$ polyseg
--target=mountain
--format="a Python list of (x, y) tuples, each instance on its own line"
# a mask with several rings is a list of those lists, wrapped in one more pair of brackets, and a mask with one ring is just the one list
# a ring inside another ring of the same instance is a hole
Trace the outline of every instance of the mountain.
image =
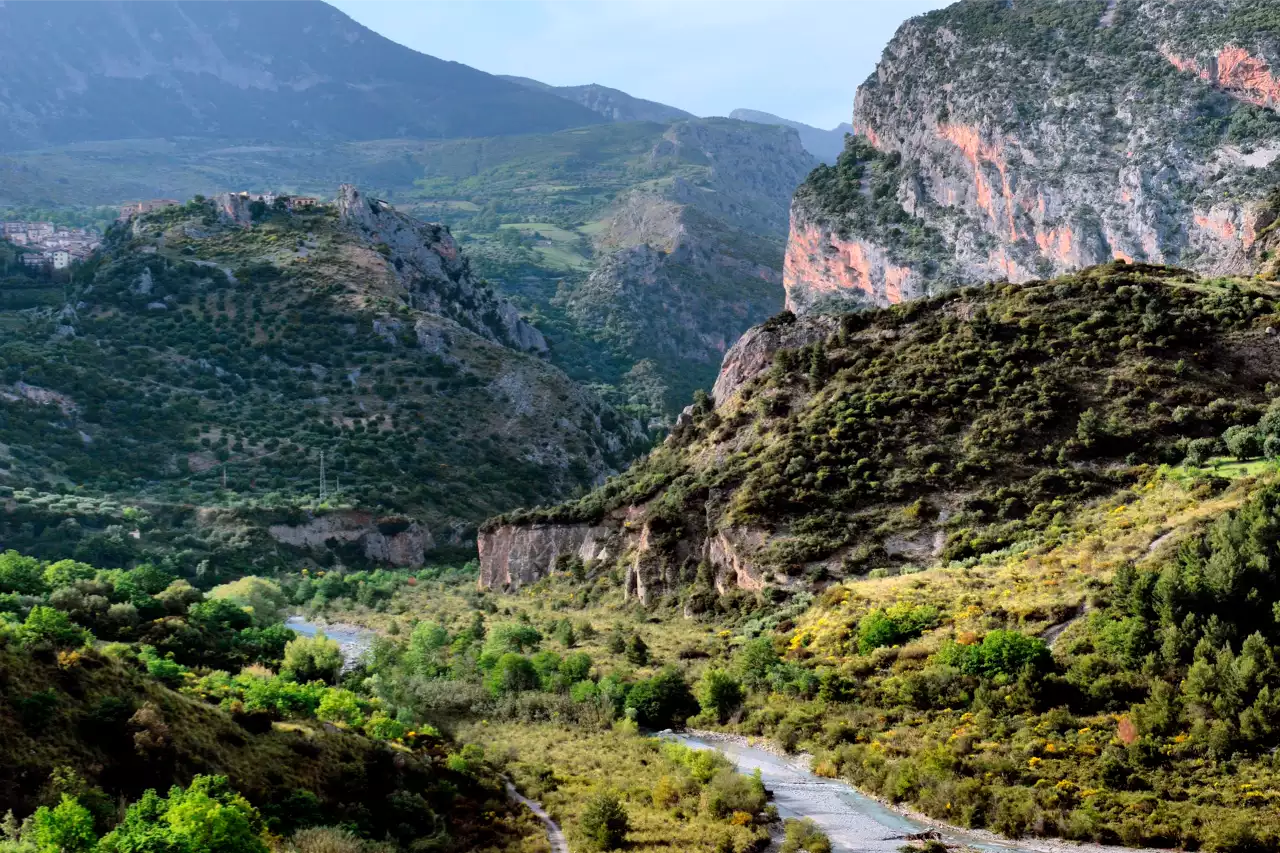
[(652, 416), (672, 415), (697, 387), (709, 387), (725, 350), (746, 330), (782, 307), (781, 266), (790, 194), (815, 164), (792, 130), (723, 119), (691, 119), (670, 124), (618, 123), (541, 136), (442, 143), (422, 154), (424, 177), (408, 195), (424, 214), (451, 221), (480, 274), (534, 317), (552, 340), (552, 358), (578, 380), (605, 384), (618, 388), (620, 404), (636, 404)]
[[(40, 280), (39, 273), (9, 273), (2, 323), (12, 334), (0, 348), (5, 371), (0, 392), (0, 484), (16, 512), (0, 517), (0, 539), (43, 554), (37, 539), (47, 491), (74, 487), (103, 505), (83, 518), (63, 545), (93, 555), (126, 505), (144, 502), (192, 535), (183, 548), (212, 549), (212, 569), (240, 560), (274, 562), (287, 552), (344, 543), (359, 561), (419, 566), (432, 546), (459, 545), (482, 518), (520, 502), (571, 493), (621, 467), (642, 444), (636, 427), (544, 360), (545, 338), (475, 275), (446, 228), (419, 222), (346, 185), (334, 204), (291, 210), (229, 195), (166, 208), (112, 228), (100, 255), (70, 282)], [(171, 550), (172, 539), (124, 541), (126, 552)], [(217, 542), (234, 529), (238, 545), (222, 551)]]
[(763, 124), (780, 125), (793, 128), (799, 133), (802, 145), (822, 163), (833, 165), (844, 147), (845, 135), (853, 132), (853, 126), (843, 122), (832, 130), (824, 130), (799, 122), (790, 120), (765, 112), (747, 109), (736, 109), (730, 113), (730, 118)]
[(580, 501), (488, 521), (480, 538), (481, 582), (499, 588), (533, 583), (549, 572), (558, 553), (618, 563), (629, 595), (650, 603), (718, 590), (807, 589), (815, 579), (855, 577), (875, 568), (934, 565), (1007, 548), (1088, 500), (1125, 489), (1142, 466), (1182, 458), (1187, 442), (1256, 416), (1268, 399), (1269, 366), (1280, 352), (1264, 321), (1280, 303), (1272, 286), (1202, 282), (1185, 270), (1118, 263), (1060, 279), (1021, 286), (988, 285), (868, 313), (804, 317), (785, 312), (748, 332), (727, 354), (711, 397), (695, 400), (662, 446)]
[(619, 90), (595, 84), (572, 86), (552, 86), (530, 78), (508, 75), (498, 75), (504, 80), (539, 91), (547, 92), (581, 105), (613, 121), (641, 121), (668, 122), (696, 117), (686, 111), (653, 101), (637, 98)]
[(599, 122), (598, 114), (562, 99), (405, 48), (365, 28), (322, 2), (71, 2), (55, 7), (14, 2), (0, 7), (0, 76), (6, 81), (0, 115), (0, 150), (103, 140), (167, 137), (242, 138), (280, 142), (393, 138), (441, 138), (546, 132)]
[(1280, 178), (1280, 120), (1275, 113), (1280, 22), (1264, 5), (1248, 2), (1201, 2), (1178, 7), (1138, 0), (1061, 3), (1048, 0), (1008, 3), (967, 0), (906, 22), (887, 47), (875, 73), (859, 88), (854, 109), (855, 137), (836, 165), (817, 170), (796, 195), (787, 263), (788, 306), (803, 311), (842, 299), (885, 304), (968, 282), (991, 279), (1030, 280), (1118, 258), (1182, 265), (1206, 274), (1251, 272), (1258, 260), (1254, 242), (1276, 217), (1266, 197)]

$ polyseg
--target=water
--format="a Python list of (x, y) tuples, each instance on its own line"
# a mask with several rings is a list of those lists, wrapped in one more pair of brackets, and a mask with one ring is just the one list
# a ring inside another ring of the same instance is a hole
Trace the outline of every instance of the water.
[[(739, 772), (750, 774), (759, 768), (765, 787), (771, 791), (781, 818), (810, 818), (830, 837), (834, 853), (895, 853), (904, 843), (903, 836), (931, 830), (940, 830), (938, 826), (910, 819), (863, 795), (844, 782), (817, 777), (793, 761), (736, 741), (710, 741), (686, 734), (664, 732), (663, 736), (694, 748), (718, 750), (737, 765)], [(1015, 842), (1003, 843), (957, 830), (941, 830), (944, 843), (976, 848), (994, 853), (1041, 853), (1042, 848), (1018, 846)]]
[(285, 621), (285, 626), (303, 636), (312, 637), (321, 632), (338, 643), (344, 659), (344, 670), (352, 668), (363, 653), (368, 650), (377, 634), (372, 630), (344, 623), (313, 623), (300, 616), (293, 616)]

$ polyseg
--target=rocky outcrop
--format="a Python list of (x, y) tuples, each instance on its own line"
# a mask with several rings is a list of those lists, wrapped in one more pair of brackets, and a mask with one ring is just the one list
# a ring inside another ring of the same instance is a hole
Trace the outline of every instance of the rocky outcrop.
[(387, 257), (397, 278), (410, 293), (412, 307), (448, 317), (486, 338), (522, 351), (542, 353), (548, 348), (545, 339), (538, 330), (521, 318), (515, 307), (472, 276), (468, 260), (463, 256), (447, 227), (434, 223), (425, 223), (398, 212), (387, 202), (366, 196), (349, 183), (340, 187), (337, 203), (340, 219), (344, 226), (359, 234)]
[(923, 295), (925, 291), (924, 276), (921, 271), (905, 264), (895, 263), (884, 248), (869, 240), (860, 238), (844, 238), (821, 223), (807, 221), (802, 212), (794, 214), (785, 257), (783, 278), (787, 309), (797, 313), (807, 313), (830, 303), (846, 309), (850, 302), (864, 302), (871, 305), (894, 304)]
[[(788, 308), (819, 311), (832, 294), (881, 305), (962, 283), (1043, 278), (1115, 259), (1181, 265), (1206, 274), (1249, 273), (1263, 199), (1275, 180), (1261, 173), (1280, 153), (1280, 122), (1250, 111), (1274, 111), (1280, 101), (1279, 46), (1231, 3), (1207, 3), (1176, 11), (1154, 0), (1115, 4), (1100, 18), (1089, 5), (1030, 0), (989, 9), (1000, 20), (979, 25), (965, 2), (906, 22), (887, 47), (875, 72), (859, 89), (854, 104), (855, 141), (846, 148), (844, 165), (812, 177), (797, 194), (787, 258)], [(1040, 35), (1055, 42), (1053, 52), (1034, 47)], [(926, 232), (937, 236), (930, 246), (910, 236)], [(872, 197), (871, 179), (884, 180)]]
[(676, 593), (695, 578), (698, 563), (710, 565), (714, 587), (722, 594), (736, 588), (757, 591), (764, 587), (764, 573), (755, 555), (766, 544), (765, 532), (728, 527), (707, 532), (694, 523), (676, 542), (658, 542), (664, 535), (647, 516), (645, 506), (631, 506), (614, 512), (597, 524), (567, 523), (501, 524), (481, 532), (478, 543), (480, 563), (479, 588), (511, 591), (537, 582), (559, 569), (564, 571), (565, 558), (580, 559), (589, 575), (604, 569), (620, 568), (625, 595), (647, 605), (663, 595)]
[(430, 532), (416, 521), (399, 517), (376, 517), (370, 513), (359, 511), (338, 511), (312, 517), (302, 524), (271, 524), (267, 529), (269, 536), (279, 543), (313, 551), (330, 551), (341, 546), (355, 546), (365, 558), (376, 563), (405, 568), (416, 568), (423, 565), (426, 551), (435, 546)]
[(785, 313), (747, 331), (726, 354), (711, 394), (717, 405), (724, 403), (742, 386), (771, 366), (776, 352), (782, 349), (796, 349), (825, 339), (837, 331), (839, 325), (832, 317), (810, 317), (798, 322), (793, 315)]

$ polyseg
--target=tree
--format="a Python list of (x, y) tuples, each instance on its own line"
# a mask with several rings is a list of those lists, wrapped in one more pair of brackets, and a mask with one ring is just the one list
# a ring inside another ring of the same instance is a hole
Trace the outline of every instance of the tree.
[(40, 853), (78, 853), (91, 850), (97, 840), (94, 830), (94, 822), (92, 814), (74, 798), (63, 793), (60, 803), (52, 809), (46, 806), (39, 808), (31, 818), (31, 826), (28, 838), (34, 841)]
[(704, 714), (714, 717), (722, 725), (742, 703), (743, 695), (741, 686), (737, 679), (724, 670), (712, 668), (705, 671), (700, 679), (697, 691), (697, 698)]
[(668, 667), (650, 679), (636, 683), (628, 693), (625, 705), (627, 709), (634, 711), (636, 722), (649, 728), (660, 729), (683, 725), (687, 719), (698, 711), (698, 704), (683, 676), (678, 670)]
[(780, 665), (781, 661), (770, 637), (760, 636), (747, 642), (738, 654), (735, 662), (735, 666), (742, 680), (749, 689), (758, 690), (768, 686), (772, 672)]
[(277, 621), (281, 611), (287, 604), (287, 597), (277, 584), (267, 579), (257, 576), (249, 575), (230, 583), (218, 586), (209, 591), (208, 597), (213, 600), (223, 600), (232, 602), (248, 613), (257, 625), (268, 625)]
[(442, 650), (448, 645), (449, 639), (447, 630), (433, 622), (425, 621), (417, 624), (411, 634), (405, 658), (412, 672), (427, 678), (433, 678), (439, 675), (443, 667)]
[(626, 646), (626, 657), (629, 662), (637, 666), (643, 666), (649, 664), (649, 650), (647, 645), (638, 634), (633, 634)]
[(230, 787), (225, 776), (195, 776), (189, 788), (172, 787), (167, 798), (160, 797), (155, 790), (149, 790), (129, 808), (120, 824), (99, 843), (96, 853), (267, 853), (263, 822), (258, 811)]
[(343, 659), (339, 645), (336, 641), (328, 639), (321, 631), (313, 637), (297, 637), (285, 646), (280, 676), (302, 683), (319, 680), (331, 684), (336, 682), (343, 666)]
[(503, 623), (490, 628), (487, 640), (485, 650), (501, 653), (511, 652), (520, 653), (535, 649), (540, 643), (543, 636), (532, 626), (519, 623)]
[(44, 571), (43, 578), (46, 586), (51, 589), (69, 586), (80, 580), (88, 580), (94, 577), (96, 570), (89, 564), (67, 559), (50, 564)]
[(619, 798), (611, 792), (604, 792), (594, 796), (587, 802), (579, 822), (579, 827), (591, 846), (596, 850), (605, 851), (620, 849), (630, 828), (628, 816)]
[(1185, 460), (1186, 464), (1197, 467), (1202, 466), (1221, 449), (1218, 439), (1210, 438), (1197, 438), (1188, 443)]
[(10, 550), (0, 554), (0, 593), (8, 592), (29, 595), (37, 595), (45, 592), (44, 571), (40, 561)]
[(322, 721), (342, 724), (353, 727), (361, 726), (364, 718), (360, 710), (358, 697), (350, 691), (339, 688), (326, 690), (320, 702), (316, 712), (316, 717)]
[(539, 675), (532, 662), (522, 655), (512, 652), (508, 652), (500, 657), (485, 679), (485, 685), (491, 694), (495, 696), (535, 689), (539, 686)]
[(1256, 428), (1237, 425), (1229, 428), (1223, 433), (1222, 439), (1229, 453), (1238, 459), (1251, 459), (1262, 455), (1262, 437)]
[(46, 606), (35, 606), (29, 613), (21, 629), (22, 642), (24, 646), (31, 647), (43, 646), (55, 648), (73, 648), (86, 644), (91, 638), (89, 632), (75, 624), (62, 612)]
[(572, 623), (567, 619), (563, 619), (557, 626), (554, 634), (555, 638), (564, 648), (570, 649), (577, 645), (577, 637)]

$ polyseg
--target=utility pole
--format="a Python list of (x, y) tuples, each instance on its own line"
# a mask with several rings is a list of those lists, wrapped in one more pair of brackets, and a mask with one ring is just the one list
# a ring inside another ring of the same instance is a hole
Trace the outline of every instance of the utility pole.
[(324, 451), (320, 451), (320, 501), (323, 502), (327, 500), (327, 484), (325, 470), (325, 464)]
[(227, 487), (227, 480), (226, 465), (225, 462), (222, 466), (222, 489), (225, 491)]

